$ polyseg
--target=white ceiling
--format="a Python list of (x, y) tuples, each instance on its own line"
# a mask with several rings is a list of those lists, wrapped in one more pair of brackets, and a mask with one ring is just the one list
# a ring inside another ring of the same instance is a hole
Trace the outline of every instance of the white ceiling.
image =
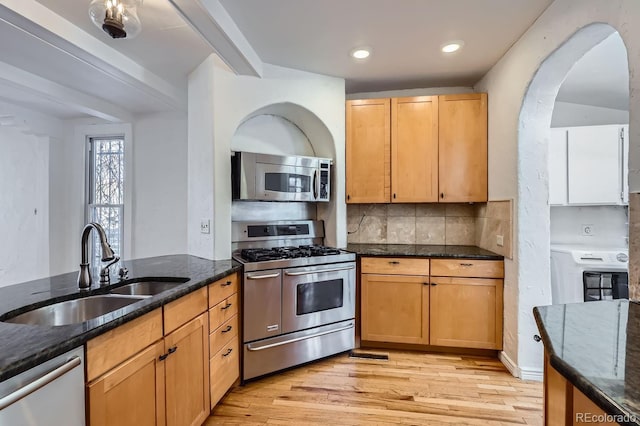
[[(209, 4), (222, 5), (219, 9), (242, 34), (263, 62), (345, 78), (348, 93), (412, 88), (473, 85), (488, 71), (553, 0), (208, 0)], [(77, 108), (64, 97), (46, 96), (39, 103), (37, 93), (29, 90), (22, 96), (18, 89), (4, 83), (0, 75), (0, 98), (33, 108), (61, 118), (76, 117), (101, 108), (82, 96), (103, 99), (111, 110), (122, 107), (131, 114), (165, 110), (168, 106), (158, 101), (158, 94), (173, 99), (186, 96), (187, 74), (213, 52), (212, 46), (187, 24), (168, 0), (145, 0), (139, 12), (143, 28), (141, 34), (134, 40), (113, 40), (92, 24), (88, 15), (89, 0), (36, 0), (41, 4), (84, 31), (86, 36), (114, 49), (111, 54), (102, 49), (97, 61), (91, 61), (56, 46), (0, 19), (0, 38), (13, 43), (0, 43), (0, 74), (4, 63), (58, 84), (57, 89), (70, 88), (84, 108)], [(615, 34), (589, 53), (574, 67), (560, 90), (558, 100), (623, 109), (628, 109), (628, 78), (625, 47)], [(141, 69), (129, 68), (129, 75), (117, 75), (117, 65), (100, 73), (100, 60), (109, 62), (118, 52), (133, 60)], [(349, 56), (350, 49), (363, 45), (373, 47), (373, 56), (365, 62), (356, 63)], [(448, 40), (465, 40), (465, 47), (454, 55), (443, 55), (440, 46)], [(137, 83), (152, 78), (160, 93)], [(181, 3), (198, 2), (203, 0), (186, 0)], [(25, 81), (38, 80), (27, 75)]]
[[(468, 86), (477, 82), (502, 56), (553, 0), (299, 0), (220, 0), (223, 5), (262, 60), (268, 63), (346, 78), (348, 93), (439, 86)], [(373, 54), (366, 63), (355, 63), (349, 56), (350, 49), (363, 45), (373, 47)], [(466, 44), (461, 51), (447, 56), (440, 52), (441, 45), (448, 41), (462, 39)]]
[(573, 66), (562, 85), (557, 96), (558, 101), (597, 106), (623, 110), (629, 110), (629, 77), (627, 53), (625, 45), (617, 31), (588, 52)]
[(133, 39), (126, 39), (114, 40), (93, 24), (89, 17), (88, 10), (89, 0), (36, 0), (41, 4), (103, 42), (132, 58), (141, 65), (175, 86), (186, 88), (186, 76), (212, 52), (211, 47), (185, 23), (172, 5), (166, 0), (144, 0), (143, 5), (137, 12), (142, 24), (142, 31), (139, 36)]

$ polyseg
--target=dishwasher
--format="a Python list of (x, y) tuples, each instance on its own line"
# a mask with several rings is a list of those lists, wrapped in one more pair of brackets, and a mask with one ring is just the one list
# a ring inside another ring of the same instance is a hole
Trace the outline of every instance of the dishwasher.
[(79, 347), (0, 383), (0, 426), (49, 426), (54, 425), (85, 426), (84, 367), (84, 348)]

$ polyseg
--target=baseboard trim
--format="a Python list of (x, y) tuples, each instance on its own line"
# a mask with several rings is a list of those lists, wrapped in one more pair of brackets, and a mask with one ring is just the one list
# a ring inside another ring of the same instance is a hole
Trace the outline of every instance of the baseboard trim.
[(515, 377), (520, 378), (520, 370), (518, 367), (504, 351), (500, 351), (498, 357), (499, 359), (511, 374)]
[(542, 382), (544, 377), (544, 374), (542, 370), (536, 369), (524, 368), (520, 368), (520, 373), (521, 373), (520, 377), (522, 380)]
[(522, 368), (518, 367), (508, 355), (503, 351), (501, 351), (498, 356), (500, 360), (507, 369), (513, 376), (521, 379), (521, 380), (542, 382), (544, 375), (543, 370), (539, 369), (531, 368)]

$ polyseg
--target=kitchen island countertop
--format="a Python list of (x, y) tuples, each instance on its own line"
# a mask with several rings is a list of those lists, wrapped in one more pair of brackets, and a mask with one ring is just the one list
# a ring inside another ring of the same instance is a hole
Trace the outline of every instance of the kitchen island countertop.
[(626, 300), (603, 301), (534, 307), (534, 315), (551, 365), (572, 384), (608, 414), (615, 416), (615, 420), (622, 424), (631, 425), (640, 425), (640, 304)]
[[(98, 283), (94, 282), (90, 290), (81, 292), (76, 284), (77, 272), (70, 273), (13, 285), (0, 288), (0, 346), (2, 350), (0, 354), (0, 382), (83, 344), (94, 337), (125, 323), (241, 269), (241, 264), (232, 260), (224, 260), (214, 261), (188, 255), (170, 255), (125, 261), (122, 264), (129, 270), (129, 279), (120, 283), (112, 275), (112, 286), (100, 288)], [(37, 307), (57, 302), (91, 295), (108, 293), (111, 287), (142, 278), (153, 278), (155, 277), (186, 277), (188, 281), (162, 293), (141, 300), (110, 313), (83, 323), (59, 326), (26, 325), (2, 322), (2, 320)], [(95, 273), (93, 281), (98, 281)]]
[(503, 260), (504, 257), (490, 251), (474, 246), (452, 245), (430, 245), (408, 244), (347, 244), (347, 250), (355, 253), (361, 256), (390, 256), (401, 257), (405, 256), (416, 257), (443, 258), (486, 260)]

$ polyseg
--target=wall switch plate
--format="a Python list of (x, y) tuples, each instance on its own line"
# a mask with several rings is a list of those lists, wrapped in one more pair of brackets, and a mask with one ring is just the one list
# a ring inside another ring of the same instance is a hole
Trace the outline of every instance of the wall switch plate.
[(204, 234), (209, 234), (210, 232), (210, 220), (208, 219), (201, 219), (200, 230), (201, 233)]
[(581, 226), (582, 236), (593, 236), (595, 232), (595, 228), (593, 224), (582, 224)]
[(503, 247), (504, 245), (504, 236), (502, 235), (496, 235), (496, 245), (500, 247)]

